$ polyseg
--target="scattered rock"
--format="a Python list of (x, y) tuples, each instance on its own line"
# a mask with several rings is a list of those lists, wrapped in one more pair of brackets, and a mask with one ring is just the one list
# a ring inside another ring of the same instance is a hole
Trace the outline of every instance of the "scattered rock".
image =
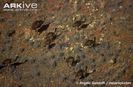
[(114, 58), (110, 60), (109, 63), (114, 64), (116, 63), (116, 58)]
[[(74, 87), (81, 86), (90, 87), (93, 85), (83, 85), (75, 84), (75, 82), (80, 81), (87, 82), (108, 80), (113, 81), (122, 80), (120, 81), (125, 81), (125, 79), (129, 81), (133, 81), (132, 68), (133, 51), (132, 42), (132, 19), (133, 7), (132, 0), (70, 0), (36, 0), (38, 4), (42, 4), (37, 12), (27, 12), (23, 14), (14, 13), (10, 14), (1, 12), (0, 23), (0, 55), (1, 59), (0, 66), (0, 83), (2, 87), (8, 87), (6, 86), (17, 87), (44, 87), (42, 86), (51, 87)], [(39, 20), (34, 20), (35, 16)], [(99, 87), (104, 87), (103, 85), (99, 85)], [(40, 9), (44, 7), (46, 9)], [(29, 31), (29, 25), (31, 29)], [(128, 65), (130, 67), (124, 67)], [(5, 84), (6, 81), (9, 84)], [(33, 19), (34, 21), (30, 24)], [(96, 36), (93, 38), (91, 37)]]
[(89, 75), (90, 74), (95, 72), (95, 69), (91, 69), (93, 70), (88, 70)]
[(35, 48), (37, 48), (41, 47), (41, 43), (38, 41), (34, 41), (36, 42), (33, 42), (32, 46)]
[(109, 42), (104, 42), (100, 43), (101, 44), (97, 47), (100, 49), (109, 49), (110, 47), (110, 46)]

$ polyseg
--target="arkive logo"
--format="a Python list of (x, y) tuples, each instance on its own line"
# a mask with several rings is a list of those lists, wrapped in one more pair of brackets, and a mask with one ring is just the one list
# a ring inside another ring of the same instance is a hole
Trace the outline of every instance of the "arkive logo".
[(38, 4), (36, 3), (27, 3), (23, 1), (24, 2), (18, 3), (5, 3), (3, 7), (3, 10), (6, 11), (36, 11), (38, 7)]

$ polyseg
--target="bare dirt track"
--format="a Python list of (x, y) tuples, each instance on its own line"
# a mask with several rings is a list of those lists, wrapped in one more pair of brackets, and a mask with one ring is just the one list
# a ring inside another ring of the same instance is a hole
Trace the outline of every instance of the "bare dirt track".
[[(133, 0), (0, 0), (0, 87), (132, 87), (132, 84), (128, 85), (85, 85), (75, 84), (78, 82), (90, 82), (95, 81), (99, 82), (104, 81), (110, 81), (117, 82), (115, 81), (129, 82), (133, 82)], [(23, 2), (29, 3), (34, 2), (38, 4), (38, 11), (18, 11), (20, 12), (12, 11), (3, 11), (2, 7), (6, 2), (10, 3), (15, 2)]]

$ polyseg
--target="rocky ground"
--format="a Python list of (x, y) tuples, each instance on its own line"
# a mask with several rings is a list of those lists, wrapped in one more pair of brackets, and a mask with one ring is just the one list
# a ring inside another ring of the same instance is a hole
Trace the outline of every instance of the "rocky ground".
[[(39, 6), (37, 11), (22, 12), (24, 11), (14, 12), (7, 12), (0, 10), (0, 87), (133, 87), (130, 85), (81, 85), (76, 83), (82, 81), (88, 82), (95, 81), (126, 81), (133, 82), (133, 0), (7, 0), (9, 2), (25, 1), (26, 2), (37, 2)], [(4, 3), (6, 0), (0, 0), (0, 3)]]

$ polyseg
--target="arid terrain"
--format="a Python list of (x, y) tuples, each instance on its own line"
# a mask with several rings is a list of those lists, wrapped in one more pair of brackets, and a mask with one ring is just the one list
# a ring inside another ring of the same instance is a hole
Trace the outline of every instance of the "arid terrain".
[[(101, 81), (109, 82), (133, 82), (133, 0), (0, 0), (0, 87), (133, 87), (133, 84), (123, 85), (115, 84), (117, 85), (102, 84), (104, 85), (88, 85), (78, 84), (81, 82), (103, 82)], [(27, 3), (37, 3), (38, 7), (37, 11), (3, 11), (2, 7), (6, 2), (10, 3), (15, 2), (21, 2), (24, 1)]]

